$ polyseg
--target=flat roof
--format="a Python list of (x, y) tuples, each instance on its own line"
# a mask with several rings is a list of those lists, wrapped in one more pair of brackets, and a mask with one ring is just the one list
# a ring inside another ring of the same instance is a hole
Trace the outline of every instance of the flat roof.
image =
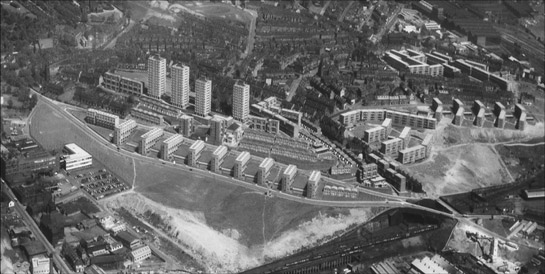
[(204, 141), (200, 140), (198, 140), (194, 142), (193, 143), (190, 147), (189, 149), (192, 150), (201, 150), (203, 149), (205, 145)]
[(309, 181), (319, 181), (321, 177), (321, 175), (320, 171), (314, 170), (309, 177)]
[(402, 140), (399, 138), (393, 138), (395, 139), (391, 139), (383, 141), (382, 143), (386, 144), (397, 143), (395, 142), (399, 142)]
[(161, 128), (153, 128), (153, 129), (145, 133), (140, 137), (143, 138), (143, 139), (149, 137), (151, 135), (159, 134), (163, 133), (163, 129)]
[(182, 135), (178, 134), (174, 134), (163, 141), (163, 143), (168, 143), (169, 145), (176, 144), (177, 144), (183, 141), (184, 139), (184, 137)]
[(497, 106), (501, 108), (501, 109), (505, 109), (505, 106), (500, 102), (495, 102), (495, 106)]
[(130, 124), (136, 124), (136, 123), (133, 119), (129, 119), (127, 120), (126, 120), (119, 124), (118, 127), (120, 127)]
[(399, 138), (403, 139), (409, 136), (411, 129), (411, 127), (404, 127), (399, 136)]
[(71, 154), (67, 156), (70, 158), (76, 158), (91, 157), (91, 155), (87, 152), (78, 146), (74, 143), (69, 143), (71, 144), (67, 144), (64, 146), (67, 151)]
[(269, 157), (268, 157), (266, 158), (260, 163), (259, 168), (264, 168), (268, 170), (269, 169), (273, 166), (275, 161), (273, 161), (275, 160)]
[(383, 127), (387, 127), (391, 125), (392, 124), (392, 120), (389, 118), (385, 118), (382, 124)]
[(294, 176), (297, 172), (297, 166), (292, 164), (291, 164), (284, 170), (283, 174), (286, 175), (292, 176), (292, 173)]
[(379, 131), (383, 129), (383, 127), (381, 126), (377, 126), (379, 127), (376, 127), (369, 129), (366, 130), (364, 131), (369, 133)]
[(250, 158), (251, 156), (249, 152), (248, 151), (244, 151), (237, 156), (235, 161), (238, 162), (247, 162)]
[(416, 145), (418, 146), (414, 146), (406, 149), (400, 150), (400, 153), (406, 153), (418, 150), (424, 148), (424, 146), (420, 145)]
[(433, 135), (431, 134), (427, 134), (424, 138), (422, 142), (422, 145), (429, 145), (429, 144), (431, 141), (433, 137)]
[(223, 155), (226, 154), (228, 150), (226, 146), (222, 145), (218, 146), (215, 150), (214, 149), (213, 156)]

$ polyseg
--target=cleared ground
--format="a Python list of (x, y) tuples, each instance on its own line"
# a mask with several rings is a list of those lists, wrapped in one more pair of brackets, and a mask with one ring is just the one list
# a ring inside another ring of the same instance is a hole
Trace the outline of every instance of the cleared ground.
[[(163, 218), (169, 222), (171, 229), (184, 245), (189, 245), (195, 254), (206, 259), (210, 268), (222, 272), (235, 272), (264, 262), (266, 258), (274, 258), (315, 242), (319, 239), (327, 236), (352, 224), (366, 221), (371, 214), (369, 209), (353, 210), (311, 206), (275, 198), (267, 198), (262, 194), (220, 181), (210, 181), (198, 175), (165, 168), (157, 160), (157, 165), (135, 160), (136, 178), (136, 194), (127, 194), (113, 198), (111, 207), (123, 206), (141, 213), (148, 209), (159, 212)], [(132, 182), (134, 177), (132, 159), (110, 151), (90, 137), (88, 133), (73, 125), (65, 118), (43, 103), (39, 101), (30, 127), (32, 136), (47, 149), (60, 149), (64, 144), (72, 142), (76, 143), (93, 155), (94, 159), (102, 163), (125, 181)]]

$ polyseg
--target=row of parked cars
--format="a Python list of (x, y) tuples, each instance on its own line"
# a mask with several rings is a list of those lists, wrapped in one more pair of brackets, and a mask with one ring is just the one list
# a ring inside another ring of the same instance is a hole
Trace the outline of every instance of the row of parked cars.
[(93, 197), (98, 200), (110, 195), (129, 189), (129, 187), (105, 169), (98, 170), (100, 171), (80, 174), (75, 177), (81, 178), (80, 182), (81, 184), (81, 188), (87, 192)]

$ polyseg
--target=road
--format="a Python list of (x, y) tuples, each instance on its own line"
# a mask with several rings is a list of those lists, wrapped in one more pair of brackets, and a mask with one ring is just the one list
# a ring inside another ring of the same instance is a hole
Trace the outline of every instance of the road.
[[(85, 124), (67, 112), (63, 107), (64, 104), (52, 100), (38, 93), (40, 102), (45, 103), (51, 107), (59, 114), (66, 118), (83, 131), (87, 133), (97, 142), (112, 153), (119, 153), (129, 158), (138, 160), (157, 167), (174, 169), (189, 174), (200, 175), (212, 179), (219, 175), (224, 181), (240, 186), (265, 193), (270, 189), (255, 184), (235, 179), (231, 177), (212, 173), (207, 170), (203, 170), (179, 164), (165, 164), (157, 159), (151, 158), (138, 154), (122, 150), (118, 151), (116, 146), (102, 138), (99, 134), (92, 130)], [(376, 201), (336, 201), (314, 200), (277, 191), (278, 197), (307, 204), (327, 206), (352, 207), (388, 206), (390, 204), (384, 201), (380, 203)], [(360, 191), (370, 195), (381, 197), (395, 201), (404, 200), (408, 198), (404, 197), (400, 197), (366, 189)], [(328, 178), (323, 179), (338, 185), (346, 185), (345, 183)], [(286, 166), (282, 164), (280, 166)]]
[(131, 19), (128, 26), (126, 27), (103, 48), (106, 49), (113, 48), (115, 45), (118, 38), (122, 35), (130, 30), (134, 26), (136, 22), (135, 21)]
[(245, 52), (241, 55), (241, 59), (243, 59), (250, 55), (253, 51), (255, 40), (256, 20), (258, 15), (256, 11), (245, 9), (244, 11), (250, 14), (251, 18), (248, 37), (247, 40), (247, 44)]
[(347, 12), (350, 10), (354, 3), (354, 1), (350, 1), (348, 5), (345, 8), (341, 14), (338, 19), (339, 22), (342, 22), (343, 21), (345, 17)]
[(60, 256), (52, 245), (43, 234), (35, 222), (19, 202), (14, 194), (4, 180), (2, 178), (2, 187), (5, 191), (5, 192), (11, 200), (15, 201), (15, 205), (14, 207), (16, 211), (23, 219), (27, 226), (31, 231), (33, 235), (35, 235), (37, 240), (41, 242), (46, 248), (47, 252), (52, 255), (52, 260), (59, 270), (61, 274), (73, 273), (73, 272), (63, 259)]

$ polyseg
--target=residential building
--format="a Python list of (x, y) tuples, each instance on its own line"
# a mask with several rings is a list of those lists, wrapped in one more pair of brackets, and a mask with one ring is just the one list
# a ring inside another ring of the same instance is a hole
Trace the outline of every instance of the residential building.
[(362, 165), (361, 174), (360, 172), (362, 181), (365, 180), (373, 178), (378, 176), (378, 167), (376, 163), (368, 163), (370, 164), (366, 164)]
[(435, 129), (437, 122), (438, 121), (434, 118), (426, 116), (421, 116), (408, 113), (401, 112), (390, 110), (385, 110), (385, 118), (391, 118), (393, 125), (402, 126), (408, 126), (414, 128)]
[(220, 145), (214, 151), (212, 156), (211, 165), (211, 171), (214, 172), (219, 172), (224, 160), (226, 155), (227, 155), (228, 150), (226, 146)]
[(223, 142), (223, 138), (225, 134), (225, 130), (226, 126), (225, 120), (220, 118), (221, 117), (213, 117), (210, 121), (210, 140), (212, 144), (217, 145), (221, 145)]
[(183, 114), (179, 119), (179, 128), (178, 132), (182, 135), (186, 137), (190, 137), (194, 130), (194, 118), (191, 116)]
[(105, 112), (102, 111), (89, 108), (87, 111), (87, 114), (85, 118), (86, 121), (91, 124), (103, 127), (110, 129), (115, 129), (116, 125), (117, 127), (119, 123), (119, 117), (116, 115)]
[(212, 81), (205, 78), (200, 78), (195, 81), (195, 92), (196, 96), (195, 103), (195, 110), (196, 114), (203, 117), (208, 115), (211, 111), (211, 100), (212, 92), (211, 90), (212, 86)]
[(133, 108), (131, 111), (131, 116), (152, 124), (157, 125), (162, 125), (164, 121), (164, 119), (162, 115), (146, 110), (138, 108)]
[(250, 111), (250, 86), (247, 84), (239, 80), (234, 84), (233, 91), (233, 107), (232, 105), (233, 113), (233, 117), (234, 119), (244, 123), (248, 118)]
[(140, 141), (139, 150), (140, 154), (145, 155), (148, 153), (150, 148), (154, 145), (155, 145), (159, 138), (161, 138), (164, 134), (164, 130), (161, 128), (153, 128), (153, 129), (141, 135), (141, 139)]
[(425, 158), (426, 156), (426, 147), (425, 147), (421, 145), (417, 145), (417, 146), (412, 147), (399, 151), (399, 155), (398, 160), (403, 164), (407, 164), (414, 163), (414, 162)]
[(187, 65), (183, 64), (176, 64), (171, 67), (171, 76), (172, 80), (171, 93), (171, 102), (175, 105), (185, 109), (189, 104), (189, 91), (190, 93), (189, 85), (190, 69)]
[(204, 149), (205, 145), (204, 141), (200, 140), (197, 140), (190, 146), (189, 151), (190, 151), (187, 157), (187, 164), (194, 167), (197, 165), (197, 162), (200, 157), (202, 152)]
[(382, 124), (381, 126), (387, 131), (385, 132), (386, 138), (390, 135), (392, 127), (392, 119), (388, 118), (387, 118), (385, 119), (384, 119)]
[(385, 117), (385, 113), (384, 109), (357, 109), (359, 110), (354, 110), (343, 113), (340, 114), (340, 122), (346, 126), (353, 125), (361, 121), (375, 121), (373, 122), (383, 121)]
[(61, 164), (65, 169), (66, 171), (70, 171), (81, 168), (92, 166), (92, 156), (87, 152), (72, 142), (71, 144), (66, 144), (63, 149), (63, 160)]
[(257, 175), (257, 182), (259, 185), (263, 185), (267, 182), (267, 178), (270, 174), (270, 172), (275, 162), (273, 158), (267, 157), (269, 158), (266, 158), (260, 163)]
[(163, 141), (161, 145), (161, 158), (164, 160), (169, 161), (172, 154), (173, 153), (177, 150), (184, 140), (184, 136), (177, 134), (175, 134), (164, 140)]
[(410, 133), (411, 129), (410, 127), (404, 127), (399, 136), (399, 137), (403, 142), (403, 149), (407, 148), (409, 145), (411, 137)]
[(473, 124), (479, 127), (482, 127), (485, 121), (485, 112), (486, 108), (484, 104), (479, 100), (475, 100), (472, 108), (472, 112), (474, 115), (475, 116)]
[(386, 134), (386, 130), (383, 126), (379, 126), (364, 131), (363, 141), (367, 143), (379, 142), (387, 138)]
[(384, 154), (385, 156), (389, 156), (394, 158), (398, 156), (398, 152), (404, 148), (403, 140), (399, 138), (395, 138), (387, 140), (386, 140), (381, 143), (381, 145), (380, 152)]
[(113, 139), (115, 144), (118, 146), (122, 145), (127, 139), (134, 131), (136, 129), (137, 125), (135, 121), (131, 119), (130, 119), (118, 124), (119, 125), (114, 128), (114, 137)]
[(249, 116), (248, 122), (249, 122), (248, 126), (252, 129), (261, 131), (273, 134), (278, 134), (280, 131), (280, 121), (279, 121), (275, 119), (265, 118), (253, 116)]
[(429, 157), (431, 154), (432, 147), (433, 141), (433, 134), (430, 133), (425, 136), (421, 144), (421, 145), (425, 147), (426, 151), (425, 157)]
[(524, 106), (520, 104), (516, 104), (515, 107), (514, 115), (516, 119), (516, 125), (515, 123), (516, 129), (523, 130), (524, 130), (527, 122), (526, 121), (526, 117), (527, 115), (526, 110)]
[(131, 251), (130, 256), (132, 261), (135, 262), (139, 262), (151, 257), (151, 250), (148, 245), (144, 245)]
[(297, 173), (297, 166), (290, 164), (284, 171), (282, 175), (281, 184), (281, 190), (284, 192), (291, 192), (291, 186)]
[(248, 161), (249, 161), (251, 156), (249, 152), (245, 151), (244, 151), (238, 155), (235, 161), (234, 170), (234, 177), (238, 179), (242, 179), (244, 177), (244, 173), (247, 166)]
[(238, 124), (236, 123), (232, 123), (225, 131), (224, 144), (231, 147), (237, 147), (242, 138), (242, 136), (244, 132), (243, 128)]
[(76, 250), (69, 245), (65, 243), (66, 244), (63, 244), (62, 252), (65, 259), (75, 272), (80, 273), (84, 271), (85, 266), (83, 262), (76, 252)]
[(320, 171), (314, 170), (309, 177), (307, 184), (307, 188), (306, 197), (311, 198), (316, 198), (320, 180), (321, 180), (321, 175)]
[(117, 92), (126, 93), (139, 96), (143, 95), (144, 89), (144, 82), (132, 79), (115, 74), (116, 73), (106, 72), (103, 76), (102, 86), (107, 89)]
[(165, 93), (166, 89), (166, 59), (161, 57), (158, 55), (153, 55), (148, 58), (148, 95), (155, 98), (160, 98)]

